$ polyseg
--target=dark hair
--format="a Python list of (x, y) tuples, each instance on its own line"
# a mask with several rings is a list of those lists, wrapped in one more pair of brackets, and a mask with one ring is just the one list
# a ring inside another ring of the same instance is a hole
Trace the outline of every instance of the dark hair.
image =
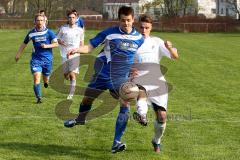
[(68, 17), (70, 14), (75, 14), (73, 15), (78, 16), (77, 10), (75, 9), (69, 9), (71, 10), (67, 10), (66, 13)]
[(45, 14), (45, 10), (40, 10), (39, 13), (44, 12)]
[(152, 20), (151, 16), (144, 14), (140, 16), (139, 21), (140, 22), (152, 23), (151, 24), (153, 23), (153, 18)]
[(124, 16), (132, 15), (133, 18), (134, 16), (134, 11), (132, 7), (126, 6), (121, 6), (118, 11), (118, 17), (120, 20), (121, 15), (126, 15)]
[(68, 10), (67, 12), (67, 16), (72, 15), (70, 14), (75, 14), (73, 15), (77, 16), (77, 13), (75, 9), (71, 9), (73, 10)]

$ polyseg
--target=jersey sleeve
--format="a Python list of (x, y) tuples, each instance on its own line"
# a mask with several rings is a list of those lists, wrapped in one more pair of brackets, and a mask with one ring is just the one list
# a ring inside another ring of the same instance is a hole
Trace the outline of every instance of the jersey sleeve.
[(109, 30), (105, 30), (97, 34), (94, 38), (90, 39), (90, 41), (89, 41), (91, 45), (95, 48), (100, 45), (104, 43), (106, 38), (108, 34), (107, 35), (108, 31)]
[(63, 31), (62, 27), (60, 27), (57, 33), (57, 39), (61, 39), (63, 35), (63, 33), (62, 29)]
[(81, 31), (80, 41), (84, 41), (84, 35), (85, 37), (84, 33), (84, 30), (82, 28)]
[(28, 33), (24, 39), (23, 43), (26, 44), (28, 44), (30, 40), (30, 37), (29, 36), (30, 32), (28, 32)]
[(53, 43), (53, 42), (57, 42), (57, 38), (55, 34), (52, 30), (48, 30), (49, 34), (50, 41)]

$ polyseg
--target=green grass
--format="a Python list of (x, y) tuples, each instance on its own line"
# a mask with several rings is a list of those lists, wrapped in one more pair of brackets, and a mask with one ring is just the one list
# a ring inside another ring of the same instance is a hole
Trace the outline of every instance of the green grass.
[[(111, 112), (99, 118), (93, 120), (84, 126), (78, 126), (72, 129), (63, 128), (63, 121), (57, 118), (55, 111), (56, 104), (66, 98), (67, 94), (59, 93), (51, 88), (47, 89), (42, 88), (42, 93), (44, 97), (44, 103), (40, 105), (35, 104), (35, 100), (32, 88), (32, 77), (29, 66), (31, 43), (17, 64), (14, 60), (15, 54), (24, 37), (27, 32), (26, 30), (0, 30), (0, 96), (1, 109), (0, 114), (0, 159), (54, 159), (58, 160), (65, 159), (73, 160), (86, 159), (137, 159), (152, 160), (156, 159), (169, 160), (204, 160), (208, 159), (225, 160), (239, 159), (240, 155), (240, 111), (239, 107), (240, 101), (240, 76), (239, 72), (240, 68), (240, 34), (228, 34), (218, 33), (214, 34), (198, 33), (152, 33), (155, 35), (172, 41), (178, 49), (180, 55), (180, 59), (176, 61), (171, 61), (166, 58), (161, 63), (168, 68), (166, 75), (166, 79), (174, 86), (169, 96), (169, 108), (168, 112), (169, 116), (166, 130), (162, 144), (163, 146), (161, 154), (155, 154), (150, 143), (153, 132), (153, 124), (151, 123), (145, 128), (140, 126), (132, 120), (129, 121), (127, 130), (122, 140), (127, 143), (128, 148), (125, 152), (118, 154), (111, 154), (110, 152), (114, 131), (115, 121), (118, 111), (118, 106)], [(70, 111), (77, 114), (79, 102), (82, 97), (76, 94)], [(54, 53), (54, 70), (58, 67), (60, 63), (59, 51), (55, 48)], [(77, 82), (80, 85), (84, 84), (82, 78), (86, 68), (83, 68)], [(96, 31), (87, 31), (86, 39), (92, 38)], [(151, 108), (149, 112), (150, 121), (153, 122), (154, 118)]]

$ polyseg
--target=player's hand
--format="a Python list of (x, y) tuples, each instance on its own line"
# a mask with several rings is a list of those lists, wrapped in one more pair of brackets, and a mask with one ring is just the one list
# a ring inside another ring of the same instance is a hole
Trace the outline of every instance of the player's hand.
[(138, 69), (136, 68), (131, 68), (129, 74), (129, 78), (131, 82), (134, 78), (135, 77), (138, 75)]
[(67, 46), (63, 40), (58, 39), (58, 43), (61, 45), (65, 46), (66, 47)]
[(43, 48), (47, 48), (47, 45), (45, 44), (41, 44), (42, 49)]
[(166, 40), (164, 43), (166, 48), (169, 50), (169, 49), (173, 48), (173, 46), (171, 42)]
[(67, 54), (67, 58), (69, 58), (70, 55), (74, 55), (74, 54), (79, 52), (78, 49), (79, 48), (75, 48), (70, 50), (69, 50)]

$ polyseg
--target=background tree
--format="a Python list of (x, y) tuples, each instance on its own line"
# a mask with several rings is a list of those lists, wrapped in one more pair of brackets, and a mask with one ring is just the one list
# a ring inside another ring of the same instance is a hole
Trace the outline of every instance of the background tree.
[(162, 12), (162, 14), (168, 17), (170, 17), (179, 16), (181, 12), (184, 15), (188, 14), (187, 13), (188, 8), (194, 6), (194, 0), (154, 0), (151, 2), (149, 2), (144, 5), (144, 9), (148, 10), (152, 7), (154, 8), (159, 7)]
[(226, 2), (231, 10), (235, 13), (236, 13), (236, 17), (239, 21), (240, 19), (240, 0), (226, 0)]

